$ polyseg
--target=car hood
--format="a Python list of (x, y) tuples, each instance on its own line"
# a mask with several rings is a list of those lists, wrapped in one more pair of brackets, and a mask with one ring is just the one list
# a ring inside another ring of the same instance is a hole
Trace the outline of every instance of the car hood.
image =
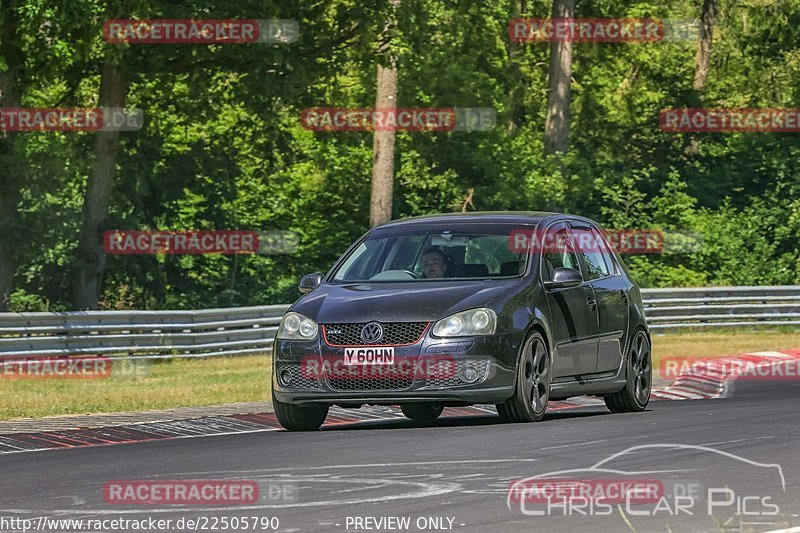
[(399, 321), (433, 321), (462, 310), (489, 305), (495, 298), (518, 285), (520, 279), (504, 280), (457, 282), (358, 283), (342, 285), (332, 285), (324, 284), (302, 298), (292, 306), (292, 310), (314, 319), (319, 323), (332, 323), (365, 322), (373, 320), (384, 322)]

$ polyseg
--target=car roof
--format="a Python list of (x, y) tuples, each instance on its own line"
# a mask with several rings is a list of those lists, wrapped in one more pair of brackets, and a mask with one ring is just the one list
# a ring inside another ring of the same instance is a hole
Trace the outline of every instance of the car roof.
[(422, 224), (437, 223), (490, 223), (503, 224), (538, 224), (543, 221), (548, 222), (555, 220), (581, 220), (587, 222), (592, 222), (582, 217), (554, 212), (528, 211), (473, 211), (471, 212), (461, 212), (425, 215), (405, 218), (388, 222), (378, 227), (385, 228)]

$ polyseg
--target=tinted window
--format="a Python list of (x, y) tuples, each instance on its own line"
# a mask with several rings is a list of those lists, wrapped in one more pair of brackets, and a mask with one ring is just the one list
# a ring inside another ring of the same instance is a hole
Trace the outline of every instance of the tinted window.
[(583, 227), (573, 227), (572, 232), (575, 242), (584, 260), (586, 267), (589, 280), (605, 277), (610, 274), (610, 268), (604, 257), (605, 243), (598, 233), (591, 228)]
[(600, 245), (599, 249), (602, 256), (606, 264), (608, 272), (613, 275), (617, 273), (615, 266), (609, 246), (606, 239), (604, 238), (603, 234), (596, 229), (592, 227), (592, 232), (599, 244)]

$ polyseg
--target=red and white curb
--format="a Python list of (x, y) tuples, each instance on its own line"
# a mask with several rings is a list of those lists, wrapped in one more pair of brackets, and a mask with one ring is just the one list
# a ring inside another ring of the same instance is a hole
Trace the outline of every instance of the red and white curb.
[(781, 364), (800, 360), (800, 350), (788, 350), (783, 352), (773, 351), (757, 352), (728, 357), (711, 358), (696, 362), (682, 371), (674, 381), (666, 387), (651, 391), (651, 400), (680, 400), (724, 398), (730, 396), (733, 383), (741, 377), (735, 368), (743, 368), (758, 374), (768, 374), (774, 369), (779, 368)]
[[(0, 454), (13, 453), (140, 442), (219, 435), (242, 434), (282, 430), (273, 411), (205, 417), (195, 419), (123, 424), (96, 428), (76, 428), (39, 431), (29, 431), (0, 434)], [(390, 406), (372, 406), (358, 409), (331, 408), (322, 429), (368, 422), (384, 422), (406, 419), (398, 407)], [(496, 415), (494, 405), (476, 405), (465, 407), (447, 407), (442, 415), (443, 418)], [(564, 401), (549, 402), (548, 413), (597, 404), (597, 398), (580, 397)]]

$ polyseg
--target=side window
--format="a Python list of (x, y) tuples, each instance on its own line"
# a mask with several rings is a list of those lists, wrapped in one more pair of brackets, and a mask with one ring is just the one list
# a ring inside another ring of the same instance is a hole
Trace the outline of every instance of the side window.
[(572, 230), (573, 237), (583, 258), (587, 269), (588, 279), (592, 280), (609, 276), (610, 274), (610, 267), (607, 263), (603, 253), (605, 248), (604, 242), (598, 233), (591, 228), (587, 227), (573, 227)]
[(616, 274), (617, 270), (608, 244), (601, 232), (595, 228), (592, 228), (592, 232), (596, 240), (599, 244), (599, 248), (602, 256), (606, 264), (608, 272), (612, 275)]
[(548, 230), (542, 243), (543, 265), (544, 270), (543, 275), (544, 279), (552, 279), (552, 274), (555, 268), (570, 268), (580, 272), (580, 268), (576, 251), (574, 244), (566, 227), (562, 224), (558, 224)]
[(362, 242), (358, 247), (346, 260), (334, 276), (334, 280), (358, 279), (359, 274), (363, 271), (365, 260), (367, 256), (366, 252), (368, 248), (366, 243)]

